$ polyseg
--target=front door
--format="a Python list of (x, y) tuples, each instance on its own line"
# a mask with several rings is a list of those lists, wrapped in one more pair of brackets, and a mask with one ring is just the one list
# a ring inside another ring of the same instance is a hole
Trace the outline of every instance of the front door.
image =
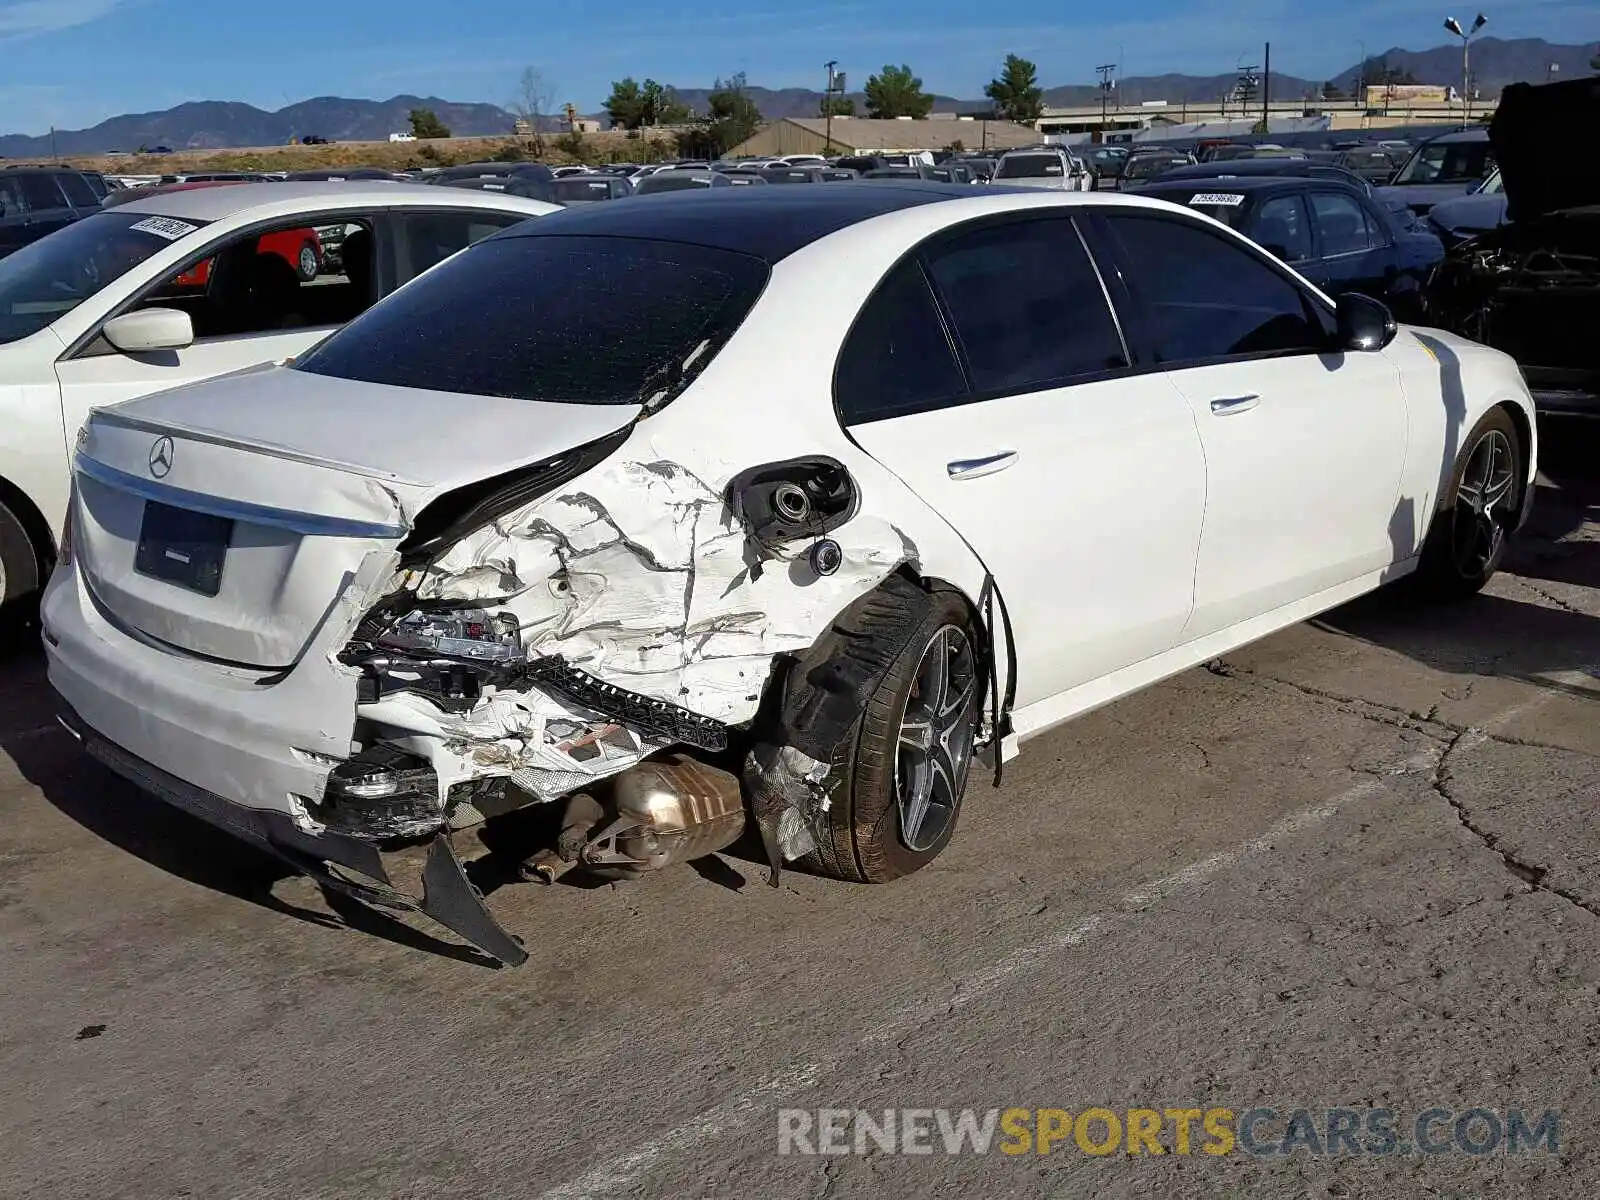
[(1131, 376), (1124, 342), (1072, 219), (1054, 216), (963, 226), (939, 236), (892, 273), (865, 307), (840, 358), (837, 387), (839, 409), (856, 442), (903, 481), (970, 544), (994, 576), (1012, 620), (1018, 654), (1017, 705), (1026, 707), (1174, 646), (1189, 614), (1205, 492), (1205, 462), (1186, 401), (1162, 376)]
[(1194, 583), (1194, 609), (1183, 640), (1205, 636), (1383, 568), (1409, 550), (1414, 516), (1400, 498), (1409, 419), (1398, 371), (1383, 353), (1330, 352), (1332, 319), (1322, 302), (1245, 242), (1191, 222), (1151, 214), (1117, 213), (1107, 216), (1108, 241), (1120, 258), (1141, 313), (1141, 350), (1166, 367), (1167, 377), (1184, 395), (1202, 441), (1209, 476), (1204, 526)]

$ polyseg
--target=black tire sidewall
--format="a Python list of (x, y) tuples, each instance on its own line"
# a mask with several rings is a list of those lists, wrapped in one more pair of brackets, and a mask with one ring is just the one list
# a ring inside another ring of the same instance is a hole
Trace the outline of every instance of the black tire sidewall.
[(1453, 544), (1454, 522), (1462, 479), (1482, 439), (1491, 431), (1501, 432), (1509, 441), (1516, 475), (1515, 504), (1518, 510), (1524, 504), (1530, 481), (1524, 477), (1524, 451), (1521, 434), (1515, 422), (1503, 408), (1495, 408), (1484, 415), (1465, 438), (1450, 477), (1447, 503), (1436, 512), (1423, 552), (1421, 573), (1430, 590), (1445, 597), (1470, 595), (1479, 591), (1498, 570), (1509, 547), (1510, 530), (1482, 572), (1470, 577), (1462, 573), (1456, 563)]
[(0, 587), (0, 653), (11, 648), (6, 643), (30, 623), (37, 610), (38, 594), (43, 581), (35, 549), (23, 525), (4, 504), (0, 502), (0, 565), (4, 570), (4, 580)]
[[(982, 643), (975, 630), (965, 601), (957, 592), (934, 592), (932, 607), (874, 692), (848, 745), (843, 781), (844, 804), (835, 804), (834, 821), (846, 823), (859, 878), (867, 882), (884, 882), (907, 875), (928, 864), (942, 852), (957, 828), (971, 768), (950, 820), (940, 838), (925, 850), (913, 851), (902, 841), (896, 792), (899, 728), (922, 658), (938, 630), (949, 625), (960, 629), (970, 642), (978, 670), (975, 697), (980, 696), (984, 678), (979, 651)], [(974, 698), (972, 721), (978, 721), (981, 699)]]

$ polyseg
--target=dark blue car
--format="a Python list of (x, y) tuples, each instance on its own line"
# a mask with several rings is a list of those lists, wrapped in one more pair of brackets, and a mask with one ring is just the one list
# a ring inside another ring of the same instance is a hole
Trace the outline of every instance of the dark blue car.
[(1387, 203), (1402, 203), (1418, 216), (1424, 216), (1436, 203), (1467, 194), (1488, 177), (1493, 168), (1493, 154), (1487, 129), (1474, 129), (1442, 135), (1421, 144), (1396, 174), (1389, 186), (1377, 189), (1379, 197)]
[(1403, 227), (1395, 216), (1361, 189), (1328, 179), (1268, 176), (1253, 178), (1173, 179), (1163, 177), (1137, 190), (1142, 194), (1190, 207), (1216, 218), (1271, 251), (1329, 294), (1358, 292), (1386, 302), (1399, 320), (1416, 321), (1421, 315), (1421, 292), (1430, 274), (1445, 253), (1440, 240), (1433, 234)]

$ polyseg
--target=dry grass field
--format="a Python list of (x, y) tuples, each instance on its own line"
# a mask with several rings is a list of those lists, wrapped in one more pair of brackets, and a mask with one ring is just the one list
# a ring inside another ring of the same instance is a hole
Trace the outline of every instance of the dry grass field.
[(11, 160), (15, 163), (60, 161), (81, 168), (122, 175), (146, 175), (204, 171), (297, 171), (339, 167), (372, 166), (398, 170), (451, 165), (517, 155), (553, 164), (657, 161), (677, 154), (671, 138), (630, 138), (625, 133), (606, 132), (577, 135), (544, 135), (542, 154), (532, 139), (503, 136), (436, 139), (400, 143), (366, 142), (178, 151), (160, 155), (139, 154), (63, 156), (59, 159)]

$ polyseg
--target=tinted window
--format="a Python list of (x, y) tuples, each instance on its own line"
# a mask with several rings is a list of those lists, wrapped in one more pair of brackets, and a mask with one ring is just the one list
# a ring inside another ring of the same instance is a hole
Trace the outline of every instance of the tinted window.
[(1128, 364), (1099, 280), (1070, 221), (1059, 218), (1010, 223), (970, 233), (939, 245), (927, 257), (930, 274), (953, 319), (975, 392), (987, 393), (1046, 387)]
[(22, 193), (29, 208), (34, 211), (57, 209), (68, 206), (65, 198), (52, 175), (23, 173), (19, 178)]
[(896, 268), (867, 303), (853, 326), (839, 360), (834, 390), (842, 422), (848, 425), (941, 407), (965, 394), (964, 378), (951, 348), (921, 267), (913, 260)]
[(1372, 248), (1371, 234), (1364, 209), (1354, 197), (1328, 192), (1312, 192), (1309, 197), (1313, 216), (1319, 235), (1322, 255), (1326, 257), (1361, 252)]
[(25, 207), (18, 178), (0, 175), (0, 218), (9, 217), (18, 217), (24, 213)]
[(1326, 331), (1297, 286), (1245, 248), (1197, 224), (1146, 216), (1115, 214), (1106, 218), (1114, 242), (1128, 268), (1127, 282), (1144, 308), (1152, 352), (1157, 362), (1172, 364), (1250, 354), (1318, 352), (1325, 344)]
[(1310, 258), (1312, 253), (1312, 241), (1303, 203), (1298, 195), (1276, 196), (1263, 202), (1259, 207), (1252, 228), (1252, 237), (1261, 245), (1288, 262), (1299, 262)]
[(470, 245), (527, 218), (479, 211), (464, 211), (451, 213), (403, 213), (396, 216), (396, 281), (403, 283)]
[(63, 173), (57, 176), (57, 180), (73, 206), (79, 208), (97, 208), (99, 203), (99, 197), (82, 176), (75, 173)]
[(582, 404), (663, 404), (679, 392), (720, 350), (757, 299), (769, 273), (765, 264), (750, 256), (693, 245), (639, 239), (533, 236), (496, 239), (472, 248), (381, 303), (298, 362), (299, 369), (328, 376), (446, 392)]
[(690, 174), (670, 174), (662, 172), (648, 177), (640, 183), (637, 190), (639, 194), (650, 194), (669, 191), (688, 190), (713, 186), (713, 179)]

